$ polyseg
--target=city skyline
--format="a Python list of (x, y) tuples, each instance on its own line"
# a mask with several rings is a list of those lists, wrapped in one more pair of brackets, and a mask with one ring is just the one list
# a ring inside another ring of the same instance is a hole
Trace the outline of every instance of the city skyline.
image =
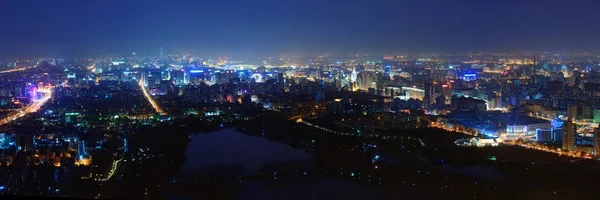
[(426, 0), (225, 0), (221, 1), (163, 0), (2, 0), (0, 4), (0, 187), (0, 196), (13, 195), (25, 198), (36, 196), (72, 199), (369, 199), (580, 199), (594, 199), (596, 185), (590, 183), (600, 179), (600, 50), (600, 2), (589, 0), (574, 2), (555, 0), (538, 1)]

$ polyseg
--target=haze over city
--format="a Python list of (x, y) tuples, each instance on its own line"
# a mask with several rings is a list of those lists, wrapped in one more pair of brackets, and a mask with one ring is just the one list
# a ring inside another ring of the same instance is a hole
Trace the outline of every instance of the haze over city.
[(145, 0), (122, 1), (112, 0), (98, 1), (64, 0), (42, 1), (0, 1), (0, 22), (4, 28), (0, 36), (0, 56), (14, 58), (38, 56), (85, 57), (108, 56), (119, 56), (133, 52), (156, 55), (160, 46), (172, 52), (196, 54), (200, 56), (275, 56), (283, 54), (364, 53), (386, 54), (409, 53), (500, 51), (540, 51), (544, 52), (585, 51), (597, 52), (600, 45), (600, 27), (596, 25), (600, 15), (600, 3), (593, 0), (563, 1), (558, 0), (538, 1), (506, 0), (502, 1), (392, 0), (366, 1), (362, 0), (299, 0), (281, 1), (277, 0), (175, 1)]
[(303, 199), (597, 199), (597, 182), (600, 178), (600, 25), (600, 2), (593, 0), (565, 1), (506, 0), (502, 1), (467, 0), (251, 0), (195, 1), (189, 0), (0, 0), (0, 199), (11, 198), (53, 197), (59, 199)]

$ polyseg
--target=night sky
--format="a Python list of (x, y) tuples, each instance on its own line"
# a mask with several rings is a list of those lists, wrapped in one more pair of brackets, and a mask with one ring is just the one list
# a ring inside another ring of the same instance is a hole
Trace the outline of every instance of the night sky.
[(121, 0), (0, 0), (0, 57), (45, 56), (99, 56), (128, 54), (134, 52), (156, 56), (163, 45), (166, 54), (187, 52), (200, 55), (211, 55), (252, 56), (313, 53), (374, 53), (486, 51), (585, 51), (598, 52), (600, 48), (600, 1), (594, 0), (413, 0), (216, 0), (212, 1), (144, 0), (137, 1)]

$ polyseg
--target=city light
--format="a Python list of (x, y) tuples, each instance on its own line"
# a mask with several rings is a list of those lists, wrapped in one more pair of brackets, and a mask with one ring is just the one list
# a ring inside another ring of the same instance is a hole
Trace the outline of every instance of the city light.
[(52, 90), (50, 89), (48, 90), (47, 90), (43, 97), (40, 99), (35, 101), (26, 107), (12, 112), (11, 113), (6, 115), (5, 117), (0, 119), (0, 126), (4, 125), (8, 123), (26, 115), (27, 114), (36, 112), (51, 98), (52, 94)]
[(8, 73), (13, 72), (22, 71), (27, 69), (30, 67), (20, 67), (22, 68), (17, 68), (6, 70), (0, 71), (0, 74), (4, 73)]
[(150, 94), (148, 92), (142, 80), (140, 80), (138, 85), (139, 85), (144, 95), (148, 101), (158, 114), (159, 113), (164, 114), (163, 111), (158, 105), (152, 98)]

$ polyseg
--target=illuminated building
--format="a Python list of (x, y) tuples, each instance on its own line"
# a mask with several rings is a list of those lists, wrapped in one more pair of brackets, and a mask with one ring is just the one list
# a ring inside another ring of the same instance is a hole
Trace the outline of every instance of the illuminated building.
[(15, 135), (11, 134), (0, 133), (0, 149), (7, 149), (15, 145), (14, 136)]
[(433, 96), (433, 87), (431, 83), (426, 83), (425, 86), (424, 91), (423, 104), (423, 108), (426, 109), (431, 105), (433, 104), (432, 101), (434, 101)]
[(600, 128), (596, 128), (594, 132), (594, 136), (593, 137), (594, 141), (593, 152), (594, 157), (600, 157)]
[(400, 99), (404, 100), (413, 99), (420, 100), (422, 101), (424, 99), (425, 95), (425, 90), (416, 88), (414, 87), (402, 87), (401, 90), (405, 93), (405, 97)]
[(507, 125), (506, 130), (507, 135), (523, 135), (527, 134), (528, 127), (526, 126), (528, 125)]
[(551, 122), (551, 137), (552, 141), (562, 141), (563, 139), (563, 123), (565, 123), (555, 117)]
[(552, 130), (546, 129), (542, 129), (538, 128), (537, 130), (536, 128), (536, 141), (541, 142), (547, 142), (552, 141)]
[(567, 116), (567, 120), (568, 122), (575, 121), (577, 118), (577, 113), (578, 115), (577, 109), (578, 111), (578, 106), (576, 105), (571, 105), (568, 107)]
[(43, 82), (38, 82), (37, 88), (38, 89), (36, 90), (40, 92), (45, 90), (45, 88)]
[(460, 139), (455, 142), (456, 145), (461, 146), (465, 146), (484, 147), (491, 146), (493, 147), (498, 146), (498, 145), (503, 143), (504, 141), (500, 138), (491, 138), (487, 139), (476, 137), (472, 138), (466, 138)]
[(475, 81), (477, 79), (477, 75), (476, 73), (472, 73), (471, 72), (463, 74), (462, 78), (464, 79), (462, 80), (469, 81)]
[(385, 96), (390, 97), (393, 99), (394, 98), (398, 95), (397, 94), (401, 89), (397, 87), (386, 87), (385, 90)]
[(598, 123), (600, 123), (600, 109), (594, 109), (593, 112), (593, 122)]
[(566, 132), (563, 135), (562, 148), (563, 150), (574, 151), (575, 143), (575, 136), (577, 129), (577, 125), (574, 123), (570, 122), (566, 122), (565, 125)]
[(33, 150), (34, 148), (34, 135), (26, 134), (20, 134), (16, 136), (17, 151), (24, 151)]

